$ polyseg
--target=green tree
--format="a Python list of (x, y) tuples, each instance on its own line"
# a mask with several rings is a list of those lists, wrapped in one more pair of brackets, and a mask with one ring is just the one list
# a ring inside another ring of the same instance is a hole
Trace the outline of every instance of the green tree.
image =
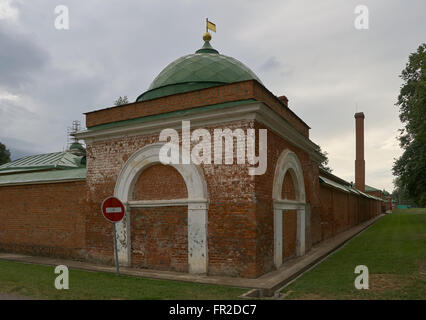
[(399, 204), (413, 205), (415, 204), (411, 198), (410, 197), (407, 190), (404, 185), (403, 186), (399, 178), (395, 178), (393, 182), (395, 186), (395, 188), (392, 193), (391, 196), (392, 200), (394, 200)]
[(123, 96), (123, 97), (120, 96), (116, 101), (115, 99), (114, 105), (117, 106), (127, 104), (129, 103), (127, 96)]
[(10, 154), (10, 152), (7, 148), (6, 150), (6, 146), (0, 142), (0, 165), (7, 163), (11, 161)]
[(318, 152), (323, 156), (324, 160), (320, 163), (319, 167), (322, 169), (327, 171), (331, 173), (333, 171), (328, 165), (329, 161), (328, 156), (328, 152), (322, 150), (320, 146), (318, 146), (317, 151)]
[(397, 183), (396, 187), (405, 190), (407, 196), (420, 206), (426, 206), (426, 43), (422, 43), (416, 51), (409, 56), (409, 60), (400, 76), (404, 81), (396, 104), (400, 109), (399, 117), (404, 126), (400, 131), (399, 139), (401, 147), (404, 151), (400, 158), (394, 162), (393, 173), (397, 178)]

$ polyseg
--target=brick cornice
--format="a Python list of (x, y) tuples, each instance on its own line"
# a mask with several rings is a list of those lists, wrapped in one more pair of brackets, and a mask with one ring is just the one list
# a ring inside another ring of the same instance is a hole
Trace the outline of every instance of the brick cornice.
[(88, 128), (107, 123), (121, 121), (163, 113), (183, 110), (197, 107), (253, 98), (254, 86), (254, 81), (251, 80), (219, 86), (178, 94), (168, 96), (150, 100), (112, 107), (86, 113), (86, 127)]
[(255, 80), (249, 80), (235, 83), (222, 85), (190, 92), (172, 95), (155, 99), (102, 109), (86, 113), (86, 127), (89, 128), (100, 125), (165, 113), (190, 109), (210, 105), (252, 99), (263, 102), (269, 107), (290, 123), (294, 128), (305, 136), (309, 138), (309, 126), (305, 123), (281, 101), (261, 84)]
[(183, 117), (179, 115), (171, 115), (167, 118), (150, 121), (143, 124), (138, 123), (96, 130), (88, 130), (77, 133), (76, 138), (83, 139), (89, 144), (95, 141), (103, 141), (116, 138), (138, 135), (143, 135), (155, 133), (159, 133), (162, 129), (168, 128), (180, 130), (182, 125), (182, 120), (186, 120), (191, 121), (191, 129), (201, 128), (220, 124), (224, 124), (235, 121), (257, 121), (264, 124), (268, 129), (273, 131), (285, 139), (308, 153), (314, 161), (319, 162), (322, 160), (321, 156), (315, 151), (317, 147), (310, 139), (294, 129), (290, 122), (278, 116), (274, 110), (261, 102), (253, 102), (245, 104), (232, 106), (224, 109), (215, 109), (204, 112), (196, 113)]

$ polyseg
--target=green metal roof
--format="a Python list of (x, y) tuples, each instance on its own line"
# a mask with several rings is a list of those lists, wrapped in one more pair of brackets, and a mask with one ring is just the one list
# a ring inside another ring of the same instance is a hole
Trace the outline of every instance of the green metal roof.
[(78, 156), (68, 152), (56, 152), (52, 153), (27, 156), (0, 166), (0, 186), (8, 185), (21, 184), (49, 183), (67, 181), (83, 180), (86, 178), (85, 157), (81, 156)]
[(242, 63), (234, 58), (219, 54), (219, 52), (211, 47), (210, 43), (206, 41), (203, 47), (192, 54), (186, 55), (169, 64), (154, 80), (151, 84), (148, 90), (139, 96), (135, 101), (143, 101), (174, 94), (187, 92), (224, 84), (254, 79), (261, 83), (260, 79), (247, 67)]
[[(334, 188), (347, 193), (351, 192), (355, 194), (365, 196), (363, 197), (370, 198), (376, 200), (383, 201), (382, 199), (365, 193), (351, 186), (351, 184), (343, 184), (330, 179), (323, 176), (319, 176), (320, 182)], [(339, 179), (341, 178), (336, 177)]]
[(365, 191), (368, 192), (380, 191), (381, 193), (381, 190), (375, 188), (367, 185), (365, 185)]
[(33, 184), (44, 183), (60, 182), (70, 180), (74, 181), (77, 180), (85, 180), (86, 176), (86, 168), (77, 168), (79, 169), (57, 170), (40, 171), (32, 172), (25, 172), (13, 174), (8, 174), (0, 175), (0, 186), (9, 185)]
[(357, 190), (359, 193), (368, 198), (374, 199), (377, 200), (382, 201), (384, 200), (378, 197), (373, 196), (365, 193), (359, 190)]
[(339, 190), (344, 192), (348, 193), (351, 191), (344, 185), (339, 183), (322, 176), (319, 176), (320, 182), (321, 182)]
[(80, 168), (85, 166), (82, 161), (84, 157), (78, 156), (68, 152), (56, 152), (52, 153), (44, 154), (27, 156), (11, 162), (4, 164), (0, 166), (0, 175), (7, 174), (29, 171), (34, 171), (54, 169), (71, 169)]

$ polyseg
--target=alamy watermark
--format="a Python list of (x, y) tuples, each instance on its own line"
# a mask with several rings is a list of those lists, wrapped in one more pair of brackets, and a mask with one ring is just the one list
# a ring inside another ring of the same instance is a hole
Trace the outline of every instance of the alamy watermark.
[(367, 266), (363, 265), (357, 265), (354, 272), (355, 274), (359, 274), (355, 279), (354, 284), (355, 288), (359, 290), (365, 289), (369, 289), (369, 271)]
[[(160, 162), (164, 164), (193, 164), (197, 165), (204, 164), (214, 164), (219, 165), (224, 164), (229, 165), (234, 163), (234, 149), (236, 153), (236, 164), (249, 164), (248, 171), (249, 175), (261, 175), (265, 173), (267, 168), (267, 129), (258, 129), (258, 135), (259, 139), (258, 146), (258, 156), (256, 156), (256, 130), (251, 128), (246, 129), (246, 132), (240, 128), (232, 130), (228, 128), (213, 130), (213, 139), (209, 130), (203, 129), (195, 129), (191, 135), (190, 121), (182, 121), (182, 135), (181, 140), (178, 132), (173, 129), (165, 129), (161, 131), (159, 140), (165, 143), (160, 150), (159, 157)], [(236, 148), (234, 148), (234, 139), (236, 140)], [(190, 143), (196, 143), (192, 148)], [(213, 146), (213, 156), (212, 153), (212, 144)]]
[(55, 274), (60, 274), (55, 278), (54, 285), (57, 290), (69, 289), (69, 271), (67, 266), (63, 265), (60, 265), (55, 267)]
[[(57, 30), (69, 30), (70, 26), (69, 9), (66, 5), (57, 5), (54, 10), (54, 14), (56, 15), (54, 22), (54, 25)], [(369, 29), (369, 8), (365, 5), (357, 5), (354, 10), (354, 14), (356, 15), (354, 22), (354, 27), (358, 30), (364, 30)]]
[(369, 29), (369, 10), (367, 6), (365, 5), (357, 5), (355, 8), (354, 13), (357, 14), (357, 15), (354, 21), (354, 27), (358, 30)]
[(54, 14), (57, 15), (54, 21), (54, 25), (57, 30), (69, 30), (70, 26), (69, 14), (69, 10), (67, 6), (63, 5), (57, 5), (54, 10)]

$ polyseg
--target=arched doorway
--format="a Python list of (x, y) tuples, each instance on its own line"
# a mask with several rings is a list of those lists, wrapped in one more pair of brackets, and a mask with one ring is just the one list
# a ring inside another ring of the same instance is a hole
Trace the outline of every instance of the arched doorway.
[(187, 197), (185, 198), (149, 200), (134, 200), (133, 197), (136, 184), (141, 173), (153, 166), (160, 164), (159, 157), (159, 153), (163, 144), (159, 143), (155, 143), (144, 147), (133, 154), (127, 161), (120, 172), (115, 186), (114, 195), (122, 201), (126, 206), (127, 210), (125, 219), (117, 225), (118, 252), (120, 264), (128, 266), (131, 265), (131, 221), (130, 216), (133, 208), (150, 208), (170, 206), (187, 206), (188, 210), (188, 229), (187, 245), (188, 251), (188, 272), (198, 274), (207, 272), (208, 257), (207, 242), (207, 222), (208, 200), (206, 183), (202, 172), (200, 168), (192, 164), (170, 164), (182, 177), (187, 189)]
[(290, 214), (295, 213), (296, 225), (295, 249), (297, 257), (305, 254), (305, 249), (305, 191), (302, 167), (296, 154), (287, 149), (283, 151), (278, 159), (274, 175), (273, 190), (274, 228), (274, 262), (277, 269), (281, 266), (283, 259), (283, 214), (289, 213)]

